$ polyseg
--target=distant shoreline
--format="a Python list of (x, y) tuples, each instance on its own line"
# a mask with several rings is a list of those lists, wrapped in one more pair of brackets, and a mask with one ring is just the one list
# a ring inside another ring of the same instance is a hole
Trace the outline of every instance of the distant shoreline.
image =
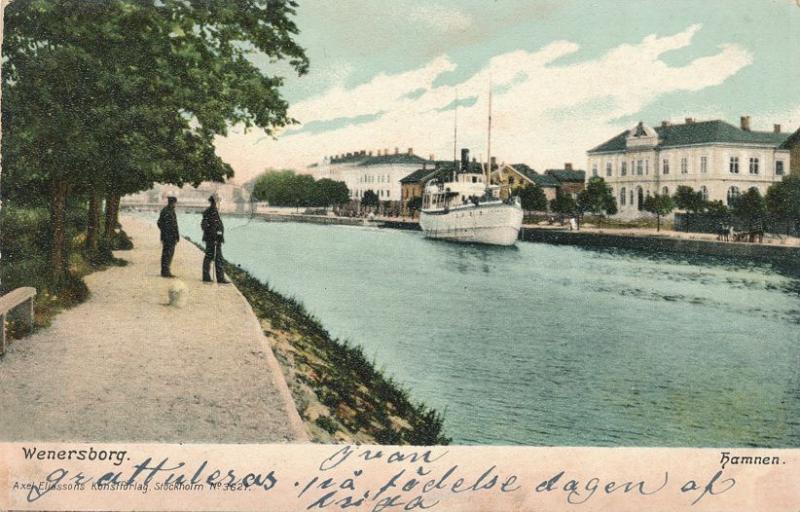
[[(624, 229), (603, 229), (597, 226), (588, 230), (570, 231), (566, 229), (539, 227), (524, 225), (521, 230), (519, 240), (524, 242), (543, 243), (554, 245), (571, 245), (581, 247), (621, 249), (652, 253), (667, 253), (675, 255), (700, 256), (712, 256), (764, 262), (800, 262), (800, 246), (775, 243), (724, 242), (708, 238), (699, 233), (691, 233), (687, 236), (682, 233), (664, 230), (657, 234), (643, 233), (632, 230), (627, 234)], [(297, 214), (258, 213), (255, 217), (268, 222), (288, 222), (309, 223), (325, 225), (343, 225), (419, 231), (418, 221), (407, 218), (375, 218), (373, 222), (363, 218)], [(226, 216), (250, 218), (249, 214), (231, 213)]]

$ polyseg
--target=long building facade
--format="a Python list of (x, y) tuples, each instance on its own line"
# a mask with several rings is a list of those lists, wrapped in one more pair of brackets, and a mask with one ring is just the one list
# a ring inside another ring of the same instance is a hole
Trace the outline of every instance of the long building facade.
[(415, 154), (412, 147), (402, 153), (399, 148), (395, 148), (393, 153), (386, 149), (375, 152), (364, 150), (326, 157), (321, 162), (308, 166), (308, 172), (317, 179), (326, 178), (346, 183), (352, 199), (358, 202), (368, 190), (372, 190), (381, 202), (402, 202), (401, 180), (411, 173), (424, 166), (433, 167), (434, 161), (432, 156), (427, 160)]
[(688, 117), (682, 125), (665, 122), (655, 128), (641, 123), (588, 151), (588, 165), (587, 178), (600, 175), (612, 187), (621, 216), (639, 216), (645, 198), (650, 194), (673, 194), (679, 185), (690, 186), (710, 201), (720, 200), (727, 204), (744, 191), (754, 187), (764, 194), (769, 186), (779, 181), (790, 172), (791, 134), (783, 132), (778, 124), (771, 132), (751, 131), (749, 117), (742, 117), (740, 127), (719, 120), (698, 122)]

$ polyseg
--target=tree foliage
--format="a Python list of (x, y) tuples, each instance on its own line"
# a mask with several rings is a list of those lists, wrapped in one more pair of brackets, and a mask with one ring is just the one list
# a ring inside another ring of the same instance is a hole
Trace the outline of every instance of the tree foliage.
[(315, 182), (313, 191), (312, 206), (328, 207), (336, 205), (340, 205), (349, 202), (350, 198), (350, 194), (349, 190), (344, 182), (332, 180), (328, 178), (322, 178)]
[[(702, 192), (698, 191), (694, 191), (692, 187), (684, 185), (677, 186), (677, 188), (673, 198), (676, 207), (685, 211), (691, 214), (696, 214), (706, 209), (708, 205), (703, 196)], [(687, 233), (690, 227), (689, 217), (687, 214), (685, 224)]]
[(379, 206), (380, 202), (378, 195), (372, 190), (365, 191), (361, 200), (361, 205), (367, 207), (375, 207)]
[(657, 231), (660, 231), (661, 217), (667, 215), (673, 211), (675, 207), (673, 199), (667, 194), (662, 195), (656, 194), (654, 195), (648, 195), (645, 199), (643, 206), (643, 209), (648, 212), (655, 214), (657, 217)]
[(256, 200), (265, 201), (274, 206), (310, 207), (326, 207), (341, 204), (349, 201), (349, 191), (345, 183), (324, 178), (316, 181), (309, 175), (299, 175), (290, 170), (267, 172), (256, 179), (253, 190), (253, 196)]
[(591, 212), (596, 215), (614, 215), (618, 212), (616, 201), (611, 188), (602, 177), (592, 177), (588, 182), (586, 188), (579, 193), (577, 201), (577, 209), (579, 213)]
[(763, 226), (767, 211), (767, 204), (764, 198), (760, 193), (757, 188), (753, 187), (734, 199), (732, 206), (732, 214), (741, 221), (747, 225), (750, 230), (757, 226)]
[(522, 208), (528, 211), (542, 211), (547, 209), (548, 203), (542, 187), (535, 183), (526, 185), (518, 191)]
[(559, 189), (556, 194), (556, 197), (550, 201), (550, 207), (551, 211), (564, 215), (572, 215), (576, 213), (577, 209), (577, 205), (575, 199), (570, 194), (563, 192)]
[(279, 90), (284, 78), (263, 73), (248, 57), (260, 53), (274, 62), (287, 61), (291, 70), (302, 75), (309, 65), (303, 49), (292, 40), (298, 31), (292, 19), (297, 4), (292, 0), (240, 2), (187, 2), (179, 0), (107, 0), (103, 2), (24, 0), (10, 3), (5, 10), (2, 81), (3, 174), (2, 183), (3, 199), (15, 201), (34, 192), (50, 205), (51, 216), (52, 262), (55, 270), (64, 262), (63, 217), (67, 201), (90, 199), (89, 204), (99, 205), (98, 197), (106, 195), (108, 205), (117, 203), (121, 195), (150, 188), (154, 182), (196, 185), (205, 180), (220, 181), (232, 176), (232, 169), (215, 154), (213, 137), (226, 134), (230, 125), (257, 126), (270, 133), (276, 128), (293, 122)]
[(786, 223), (787, 226), (797, 228), (800, 224), (800, 176), (790, 175), (784, 177), (782, 181), (771, 186), (767, 191), (765, 198), (767, 209), (771, 217), (776, 221)]

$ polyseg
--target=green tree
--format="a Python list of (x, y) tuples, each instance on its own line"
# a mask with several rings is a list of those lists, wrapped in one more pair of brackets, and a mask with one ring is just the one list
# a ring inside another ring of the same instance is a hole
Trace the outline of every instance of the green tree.
[(662, 195), (657, 194), (653, 195), (648, 195), (645, 200), (643, 205), (643, 209), (648, 212), (655, 214), (657, 217), (657, 231), (660, 231), (661, 217), (667, 215), (673, 211), (675, 207), (674, 200), (667, 194)]
[(616, 201), (611, 188), (602, 177), (592, 177), (588, 182), (585, 189), (579, 193), (577, 201), (577, 211), (580, 219), (585, 212), (590, 212), (597, 216), (601, 217), (604, 215), (614, 215), (618, 212)]
[(379, 198), (375, 192), (371, 190), (366, 190), (361, 199), (361, 205), (364, 207), (375, 207), (379, 206), (380, 202)]
[(784, 177), (782, 181), (774, 184), (770, 186), (765, 197), (767, 209), (771, 217), (778, 221), (786, 224), (787, 234), (792, 228), (797, 229), (800, 224), (800, 176), (792, 175)]
[[(677, 188), (673, 198), (676, 207), (683, 210), (689, 214), (696, 214), (702, 211), (706, 208), (707, 204), (703, 196), (702, 192), (693, 190), (692, 187), (681, 185), (677, 187)], [(690, 227), (690, 216), (687, 214), (685, 224), (686, 232), (688, 232)]]
[(350, 199), (350, 193), (345, 183), (340, 181), (336, 181), (326, 178), (322, 178), (314, 183), (312, 195), (312, 205), (326, 207), (347, 203)]
[(422, 206), (422, 196), (415, 196), (407, 200), (406, 207), (411, 213), (413, 217), (414, 212), (420, 210)]
[(762, 226), (767, 212), (767, 204), (764, 198), (760, 193), (757, 188), (754, 187), (749, 189), (734, 200), (732, 207), (732, 214), (747, 225), (749, 230), (753, 230), (756, 225)]
[(255, 182), (253, 194), (257, 200), (265, 201), (274, 206), (291, 206), (297, 208), (307, 206), (323, 206), (318, 202), (322, 200), (318, 195), (313, 177), (309, 175), (297, 175), (294, 171), (288, 170), (268, 172), (259, 177)]
[(548, 203), (542, 187), (535, 183), (533, 184), (527, 184), (518, 192), (520, 199), (522, 208), (527, 211), (539, 211), (546, 210)]
[(67, 202), (76, 199), (88, 200), (91, 237), (96, 237), (99, 197), (105, 194), (107, 206), (107, 230), (115, 225), (120, 195), (149, 188), (153, 182), (182, 184), (229, 177), (232, 171), (214, 155), (213, 137), (226, 134), (230, 125), (257, 126), (271, 134), (273, 129), (292, 122), (280, 93), (283, 77), (264, 74), (248, 57), (258, 52), (275, 62), (288, 61), (287, 68), (303, 75), (308, 65), (303, 49), (292, 40), (298, 31), (292, 19), (297, 4), (292, 0), (241, 2), (186, 2), (179, 0), (112, 0), (101, 2), (30, 0), (10, 3), (6, 8), (2, 74), (3, 176), (3, 199), (11, 199), (24, 181), (46, 194), (51, 213), (50, 262), (56, 280), (65, 266), (64, 216)]
[(577, 205), (575, 200), (571, 194), (565, 193), (558, 189), (556, 195), (556, 197), (550, 201), (550, 211), (564, 215), (574, 215), (577, 209)]

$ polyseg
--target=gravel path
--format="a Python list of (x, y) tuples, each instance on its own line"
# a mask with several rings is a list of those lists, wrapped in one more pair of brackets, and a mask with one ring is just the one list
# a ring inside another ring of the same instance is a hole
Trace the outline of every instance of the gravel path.
[(185, 240), (178, 244), (171, 271), (187, 286), (188, 302), (184, 308), (169, 306), (167, 292), (173, 280), (160, 278), (160, 244), (156, 226), (130, 217), (122, 219), (126, 231), (134, 240), (135, 250), (116, 253), (129, 264), (92, 274), (85, 278), (92, 295), (88, 301), (57, 316), (51, 327), (24, 339), (14, 341), (0, 364), (0, 440), (211, 442), (223, 443), (308, 441), (307, 436), (271, 349), (250, 306), (234, 286), (201, 283), (202, 252)]

